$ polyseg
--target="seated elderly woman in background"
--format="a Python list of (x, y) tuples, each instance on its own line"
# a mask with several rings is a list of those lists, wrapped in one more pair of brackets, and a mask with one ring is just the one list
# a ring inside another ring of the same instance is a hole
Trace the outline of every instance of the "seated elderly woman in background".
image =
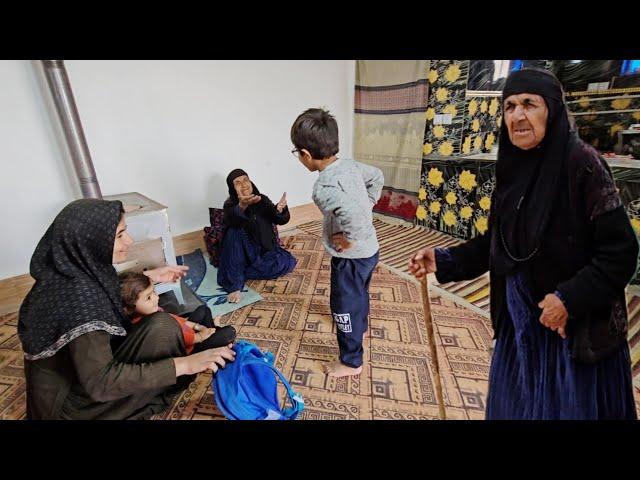
[(510, 74), (503, 92), (504, 112), (496, 171), (496, 187), (492, 199), (488, 232), (454, 248), (423, 248), (409, 260), (409, 269), (417, 278), (434, 271), (440, 283), (474, 278), (489, 270), (491, 282), (491, 315), (496, 344), (491, 363), (486, 411), (486, 419), (636, 419), (627, 336), (627, 318), (624, 289), (636, 270), (638, 244), (606, 162), (571, 129), (561, 84), (551, 73), (543, 70), (527, 69)]
[(294, 269), (297, 261), (292, 255), (278, 244), (273, 225), (285, 225), (290, 219), (285, 193), (275, 206), (266, 195), (260, 193), (245, 171), (237, 168), (229, 174), (226, 181), (229, 191), (229, 196), (224, 205), (224, 222), (226, 229), (222, 244), (218, 274), (218, 282), (229, 294), (229, 302), (235, 303), (240, 301), (242, 288), (247, 279), (273, 279), (285, 275)]

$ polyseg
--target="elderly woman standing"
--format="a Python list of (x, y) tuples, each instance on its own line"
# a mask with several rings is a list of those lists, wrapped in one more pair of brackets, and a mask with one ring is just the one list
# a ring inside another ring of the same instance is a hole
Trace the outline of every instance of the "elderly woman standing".
[(486, 414), (487, 419), (636, 419), (631, 376), (624, 288), (635, 273), (638, 245), (606, 162), (571, 129), (560, 82), (545, 70), (526, 69), (510, 74), (503, 91), (504, 113), (496, 171), (496, 187), (492, 200), (488, 232), (457, 247), (421, 250), (409, 260), (409, 269), (417, 278), (433, 271), (441, 283), (474, 278), (489, 270), (491, 282), (491, 315), (496, 343), (490, 370)]

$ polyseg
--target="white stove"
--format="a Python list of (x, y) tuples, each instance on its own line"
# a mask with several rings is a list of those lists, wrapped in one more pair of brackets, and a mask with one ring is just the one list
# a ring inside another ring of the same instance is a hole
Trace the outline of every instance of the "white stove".
[[(132, 237), (135, 243), (130, 247), (127, 261), (114, 265), (117, 272), (128, 271), (141, 271), (145, 268), (154, 268), (167, 265), (177, 265), (176, 258), (167, 211), (167, 207), (137, 192), (105, 196), (103, 200), (119, 200), (123, 203), (128, 234)], [(184, 304), (180, 281), (173, 283), (166, 282), (154, 285), (157, 294), (173, 291), (179, 303)]]

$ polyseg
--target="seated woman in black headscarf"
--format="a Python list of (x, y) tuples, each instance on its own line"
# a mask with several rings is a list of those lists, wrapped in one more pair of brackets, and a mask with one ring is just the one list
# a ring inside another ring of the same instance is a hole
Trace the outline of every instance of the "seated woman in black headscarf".
[(292, 271), (296, 264), (296, 259), (277, 243), (273, 225), (285, 225), (291, 219), (286, 200), (286, 192), (275, 206), (266, 195), (260, 193), (245, 171), (237, 168), (229, 174), (226, 181), (229, 189), (229, 196), (224, 205), (224, 222), (226, 229), (222, 244), (218, 274), (218, 282), (229, 294), (229, 302), (236, 303), (240, 301), (242, 288), (247, 279), (272, 279), (280, 277)]
[[(123, 308), (118, 277), (112, 264), (126, 261), (128, 248), (133, 242), (127, 233), (122, 202), (84, 199), (72, 202), (59, 213), (38, 244), (31, 260), (30, 271), (35, 283), (22, 304), (19, 312), (18, 333), (23, 348), (28, 419), (142, 419), (166, 409), (177, 394), (187, 386), (197, 373), (207, 370), (216, 371), (228, 361), (233, 361), (235, 354), (230, 345), (187, 355), (182, 331), (178, 323), (167, 313), (159, 312), (149, 316), (146, 321), (131, 325)], [(144, 272), (153, 282), (175, 281), (185, 275), (186, 267), (169, 266)]]
[(503, 92), (504, 120), (501, 127), (500, 144), (496, 169), (496, 185), (491, 204), (488, 232), (456, 247), (421, 250), (409, 260), (409, 269), (417, 278), (434, 271), (440, 283), (474, 278), (489, 270), (491, 283), (491, 317), (496, 341), (490, 369), (486, 414), (487, 419), (636, 419), (627, 336), (627, 316), (624, 290), (636, 270), (638, 244), (606, 162), (571, 129), (561, 84), (552, 74), (543, 70), (527, 69), (510, 74)]

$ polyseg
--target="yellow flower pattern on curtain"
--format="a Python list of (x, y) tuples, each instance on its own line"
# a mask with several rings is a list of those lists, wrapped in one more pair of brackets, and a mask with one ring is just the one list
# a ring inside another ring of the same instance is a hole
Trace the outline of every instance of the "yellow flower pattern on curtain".
[(469, 160), (462, 160), (454, 162), (445, 160), (433, 160), (423, 162), (423, 174), (419, 196), (420, 206), (416, 214), (416, 223), (451, 235), (460, 238), (468, 239), (480, 234), (485, 234), (488, 228), (489, 211), (491, 206), (491, 198), (495, 187), (494, 170), (495, 164)]
[[(460, 153), (465, 111), (465, 95), (469, 60), (432, 60), (431, 69), (427, 77), (430, 84), (430, 90), (425, 117), (426, 121), (423, 145), (423, 159), (430, 156), (449, 157)], [(448, 115), (448, 119), (443, 121), (443, 115)]]
[(464, 123), (464, 141), (462, 145), (462, 153), (466, 154), (477, 153), (487, 153), (491, 151), (498, 137), (502, 118), (501, 113), (501, 97), (473, 97), (467, 98)]
[(489, 211), (493, 189), (493, 164), (460, 158), (460, 156), (489, 151), (497, 144), (501, 117), (501, 98), (494, 96), (488, 96), (465, 98), (469, 60), (431, 60), (428, 77), (430, 92), (425, 116), (426, 122), (423, 146), (423, 162), (419, 194), (419, 206), (416, 212), (416, 223), (461, 238), (470, 238), (487, 232)]

